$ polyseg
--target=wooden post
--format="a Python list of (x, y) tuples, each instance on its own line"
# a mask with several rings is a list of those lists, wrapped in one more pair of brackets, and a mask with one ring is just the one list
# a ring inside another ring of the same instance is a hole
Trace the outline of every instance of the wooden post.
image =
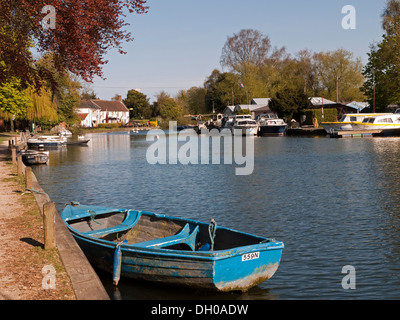
[(19, 154), (17, 157), (17, 172), (18, 176), (22, 176), (23, 174), (23, 169), (22, 156)]
[(16, 159), (16, 150), (12, 145), (12, 150), (11, 148), (12, 154), (12, 164), (15, 164), (13, 165), (17, 164)]
[(32, 174), (33, 176), (32, 168), (28, 166), (26, 166), (25, 171), (25, 184), (27, 189), (32, 189)]
[(44, 246), (45, 250), (55, 248), (56, 244), (55, 243), (55, 216), (56, 212), (55, 203), (50, 201), (50, 202), (45, 203), (43, 207), (44, 237)]

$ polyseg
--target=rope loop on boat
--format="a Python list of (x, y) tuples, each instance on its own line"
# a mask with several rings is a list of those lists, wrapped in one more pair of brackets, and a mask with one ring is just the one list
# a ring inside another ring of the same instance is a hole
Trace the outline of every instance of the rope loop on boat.
[(96, 212), (92, 210), (88, 210), (88, 213), (90, 213), (90, 217), (91, 221), (92, 221), (100, 225), (101, 223), (95, 220)]
[(209, 228), (209, 233), (211, 244), (211, 251), (215, 250), (214, 249), (214, 244), (216, 233), (216, 231), (217, 225), (214, 219), (212, 217), (208, 230)]

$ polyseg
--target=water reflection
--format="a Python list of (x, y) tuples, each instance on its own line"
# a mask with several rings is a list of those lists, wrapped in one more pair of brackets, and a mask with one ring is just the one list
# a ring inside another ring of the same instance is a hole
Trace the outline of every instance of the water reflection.
[[(212, 217), (220, 225), (282, 240), (285, 244), (281, 264), (276, 274), (269, 280), (243, 295), (214, 295), (212, 299), (373, 299), (398, 298), (400, 285), (399, 273), (400, 265), (400, 165), (400, 138), (331, 139), (261, 137), (254, 139), (255, 151), (254, 173), (249, 176), (236, 176), (233, 165), (154, 165), (150, 165), (146, 160), (146, 152), (150, 144), (144, 136), (135, 136), (124, 133), (93, 134), (87, 147), (69, 147), (65, 150), (51, 151), (49, 165), (34, 168), (42, 186), (61, 210), (65, 202), (74, 201), (90, 204), (132, 208), (157, 212), (209, 222)], [(182, 289), (166, 288), (126, 280), (120, 281), (119, 298), (127, 299), (210, 299), (211, 295)], [(341, 286), (344, 265), (353, 265), (357, 272), (357, 290), (344, 290)], [(102, 280), (113, 296), (110, 275), (105, 275)]]

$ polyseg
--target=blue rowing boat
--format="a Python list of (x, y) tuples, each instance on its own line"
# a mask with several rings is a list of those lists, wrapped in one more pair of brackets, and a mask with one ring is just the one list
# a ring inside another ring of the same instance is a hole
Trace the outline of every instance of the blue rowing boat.
[(271, 278), (278, 268), (284, 246), (282, 242), (241, 232), (231, 229), (217, 226), (212, 218), (211, 224), (149, 212), (124, 209), (116, 209), (71, 203), (62, 210), (61, 217), (91, 263), (100, 269), (113, 273), (114, 284), (117, 285), (120, 277), (124, 277), (173, 285), (187, 286), (192, 288), (209, 289), (219, 291), (245, 291)]

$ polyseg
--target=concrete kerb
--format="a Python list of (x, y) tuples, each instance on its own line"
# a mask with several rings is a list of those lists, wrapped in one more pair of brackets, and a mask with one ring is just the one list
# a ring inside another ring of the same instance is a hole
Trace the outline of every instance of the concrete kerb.
[[(66, 271), (70, 278), (75, 295), (78, 300), (110, 300), (110, 298), (96, 273), (77, 243), (62, 220), (58, 212), (55, 216), (55, 225), (56, 245), (61, 259)], [(31, 170), (26, 171), (24, 163), (22, 165), (21, 172), (25, 175), (26, 172), (31, 175), (28, 179), (39, 209), (42, 216), (43, 216), (43, 208), (45, 204), (51, 201), (49, 197), (41, 187), (38, 182), (36, 177)], [(0, 147), (7, 147), (5, 146), (0, 144)]]

